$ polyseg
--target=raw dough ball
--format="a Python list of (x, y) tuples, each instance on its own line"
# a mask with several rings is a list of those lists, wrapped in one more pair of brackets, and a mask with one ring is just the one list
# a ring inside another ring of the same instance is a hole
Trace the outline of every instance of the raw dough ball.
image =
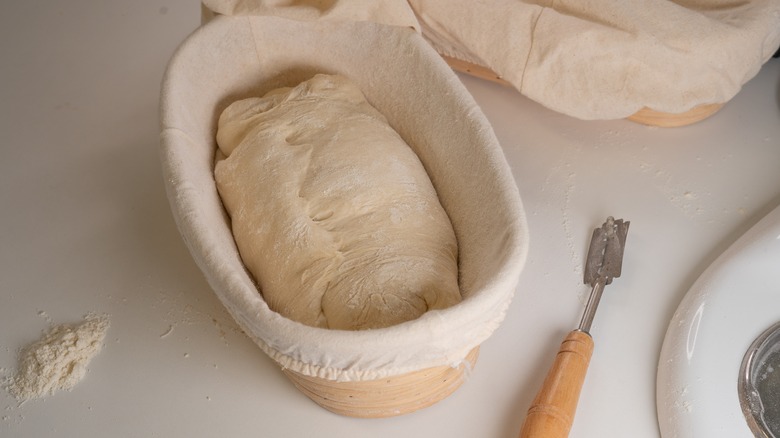
[(286, 317), (311, 326), (352, 330), (384, 327), (419, 318), (426, 310), (450, 307), (461, 300), (458, 284), (457, 244), (453, 228), (418, 157), (352, 83), (342, 76), (318, 75), (296, 87), (273, 90), (264, 97), (238, 101), (229, 106), (220, 117), (216, 140), (224, 157), (216, 162), (215, 177), (220, 194), (232, 221), (233, 233), (244, 263), (253, 274), (269, 307)]

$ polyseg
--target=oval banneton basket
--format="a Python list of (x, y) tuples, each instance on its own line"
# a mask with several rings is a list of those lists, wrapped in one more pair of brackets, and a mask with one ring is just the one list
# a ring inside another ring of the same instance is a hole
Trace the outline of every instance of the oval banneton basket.
[[(403, 414), (435, 403), (456, 389), (475, 362), (478, 347), (500, 324), (517, 286), (527, 253), (528, 231), (518, 189), (490, 125), (453, 72), (416, 32), (410, 29), (366, 23), (304, 23), (273, 17), (219, 17), (204, 25), (185, 40), (173, 56), (164, 77), (161, 98), (161, 158), (167, 195), (182, 237), (213, 290), (243, 330), (271, 357), (302, 392), (329, 410), (350, 416), (379, 417)], [(237, 99), (261, 95), (274, 88), (294, 85), (318, 73), (337, 73), (350, 77), (421, 159), (452, 222), (459, 244), (459, 283), (464, 301), (450, 308), (428, 312), (419, 318), (393, 327), (363, 331), (341, 331), (309, 327), (283, 317), (269, 309), (241, 261), (213, 179), (216, 125), (220, 111)]]

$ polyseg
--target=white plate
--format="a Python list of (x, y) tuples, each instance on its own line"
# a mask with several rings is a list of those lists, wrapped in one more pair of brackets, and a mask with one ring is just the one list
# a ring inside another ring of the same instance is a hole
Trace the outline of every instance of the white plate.
[(670, 323), (661, 352), (657, 380), (657, 406), (660, 430), (664, 438), (707, 437), (753, 437), (741, 411), (737, 390), (739, 369), (745, 353), (755, 338), (780, 319), (780, 207), (777, 207), (720, 256), (699, 278), (680, 304)]

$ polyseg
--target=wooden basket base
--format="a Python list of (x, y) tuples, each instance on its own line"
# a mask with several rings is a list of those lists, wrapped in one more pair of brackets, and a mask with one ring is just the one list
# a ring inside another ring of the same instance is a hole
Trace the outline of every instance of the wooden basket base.
[(711, 116), (724, 106), (721, 102), (716, 104), (705, 104), (697, 106), (686, 112), (674, 114), (656, 111), (648, 108), (643, 108), (627, 118), (628, 120), (650, 126), (665, 127), (678, 127), (690, 125), (703, 120)]
[(364, 418), (381, 418), (407, 414), (432, 405), (450, 395), (465, 381), (467, 371), (473, 368), (479, 355), (477, 346), (466, 355), (466, 362), (458, 367), (441, 366), (422, 370), (387, 378), (367, 381), (339, 382), (308, 376), (289, 370), (282, 370), (299, 390), (325, 409), (341, 415)]

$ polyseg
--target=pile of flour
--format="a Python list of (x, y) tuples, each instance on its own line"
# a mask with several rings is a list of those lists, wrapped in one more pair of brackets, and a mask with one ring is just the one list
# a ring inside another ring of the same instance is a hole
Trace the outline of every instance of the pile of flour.
[(68, 390), (74, 387), (86, 374), (88, 362), (101, 350), (105, 336), (109, 326), (108, 316), (90, 314), (85, 317), (84, 321), (76, 325), (66, 324), (54, 326), (45, 333), (42, 338), (22, 350), (16, 374), (6, 380), (5, 387), (15, 397), (22, 402), (50, 395), (60, 390)]

